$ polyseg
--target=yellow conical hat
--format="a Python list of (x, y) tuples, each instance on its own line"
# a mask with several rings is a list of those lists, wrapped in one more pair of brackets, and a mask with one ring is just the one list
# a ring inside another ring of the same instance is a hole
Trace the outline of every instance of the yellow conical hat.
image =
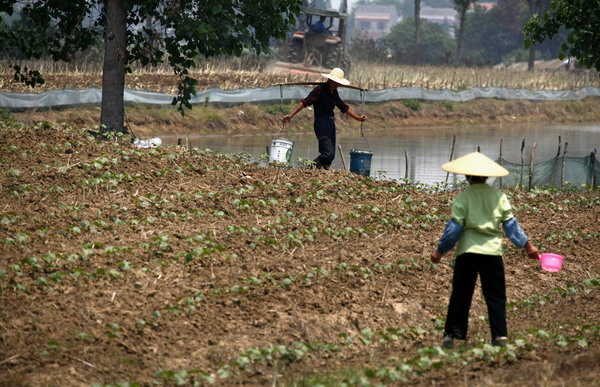
[(509, 175), (509, 171), (486, 156), (478, 152), (473, 152), (447, 163), (442, 165), (442, 170), (452, 173), (474, 176), (495, 177), (501, 177)]

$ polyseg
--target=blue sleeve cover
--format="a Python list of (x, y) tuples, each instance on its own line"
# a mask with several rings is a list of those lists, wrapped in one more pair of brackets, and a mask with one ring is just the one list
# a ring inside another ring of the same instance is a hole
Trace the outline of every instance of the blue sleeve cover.
[(443, 254), (451, 250), (458, 241), (461, 235), (463, 230), (463, 226), (456, 222), (455, 220), (451, 219), (446, 226), (443, 234), (439, 241), (437, 251)]
[(514, 217), (502, 223), (504, 231), (505, 231), (506, 235), (511, 241), (514, 245), (522, 249), (526, 243), (529, 239), (522, 229), (515, 217)]

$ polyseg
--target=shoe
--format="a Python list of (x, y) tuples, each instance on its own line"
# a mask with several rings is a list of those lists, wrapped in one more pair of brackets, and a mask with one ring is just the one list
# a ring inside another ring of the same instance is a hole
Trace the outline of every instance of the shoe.
[(503, 337), (497, 337), (493, 340), (492, 344), (493, 346), (502, 347), (506, 347), (508, 342), (507, 337), (501, 336)]
[(453, 342), (453, 338), (449, 335), (446, 335), (443, 340), (441, 346), (442, 348), (447, 349), (452, 349), (454, 346)]

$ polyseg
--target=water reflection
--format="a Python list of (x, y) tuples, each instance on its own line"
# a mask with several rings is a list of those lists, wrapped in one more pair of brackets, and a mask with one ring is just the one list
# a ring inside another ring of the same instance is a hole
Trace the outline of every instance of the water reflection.
[[(371, 150), (373, 154), (371, 176), (378, 176), (389, 179), (400, 179), (406, 176), (411, 180), (429, 183), (442, 182), (446, 180), (446, 173), (439, 167), (450, 159), (453, 138), (456, 134), (455, 158), (475, 150), (479, 147), (482, 152), (496, 160), (500, 153), (500, 141), (503, 140), (502, 156), (510, 162), (521, 163), (521, 143), (525, 137), (524, 159), (527, 166), (531, 155), (532, 144), (536, 142), (535, 160), (540, 161), (547, 160), (557, 155), (559, 145), (558, 138), (562, 138), (561, 155), (568, 141), (567, 156), (586, 156), (600, 145), (600, 124), (581, 126), (551, 126), (529, 125), (499, 126), (453, 128), (429, 128), (386, 130), (370, 130), (366, 124), (363, 131), (366, 137), (361, 137), (358, 130), (352, 133), (338, 133), (338, 143), (342, 148), (345, 160), (348, 165), (350, 161), (349, 151), (353, 148)], [(246, 152), (258, 160), (261, 154), (265, 154), (274, 136), (199, 136), (189, 135), (189, 141), (192, 147), (207, 148), (227, 153)], [(292, 158), (295, 163), (298, 158), (312, 159), (318, 155), (317, 141), (313, 134), (295, 135), (277, 136), (287, 138), (294, 142)], [(176, 145), (179, 137), (185, 142), (186, 136), (161, 136), (165, 145)], [(332, 168), (343, 169), (342, 159), (338, 152)], [(449, 175), (448, 182), (460, 180), (464, 177)], [(406, 167), (406, 155), (408, 159), (408, 174)]]

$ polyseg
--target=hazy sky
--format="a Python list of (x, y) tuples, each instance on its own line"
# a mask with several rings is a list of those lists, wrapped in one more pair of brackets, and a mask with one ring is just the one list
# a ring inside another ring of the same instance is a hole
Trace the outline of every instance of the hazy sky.
[[(338, 10), (340, 5), (341, 0), (331, 0), (332, 8)], [(355, 2), (355, 0), (348, 0), (348, 11), (350, 11)]]

